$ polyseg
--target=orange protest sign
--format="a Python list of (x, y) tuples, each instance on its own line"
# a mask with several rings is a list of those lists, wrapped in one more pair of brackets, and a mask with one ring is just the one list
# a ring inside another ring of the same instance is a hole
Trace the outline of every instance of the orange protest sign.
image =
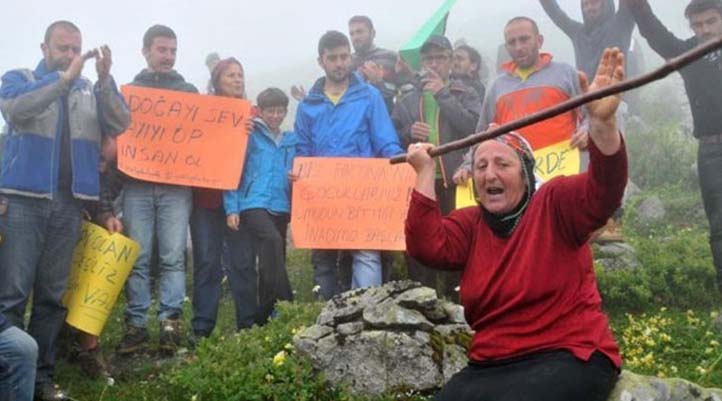
[(121, 88), (131, 112), (132, 124), (118, 139), (118, 168), (131, 177), (151, 182), (230, 190), (238, 187), (246, 152), (247, 136), (246, 122), (252, 115), (250, 103), (245, 100), (139, 87), (128, 85)]
[(293, 171), (300, 177), (293, 185), (291, 228), (294, 245), (299, 248), (325, 249), (405, 250), (404, 223), (415, 178), (414, 170), (408, 164), (392, 165), (385, 159), (343, 158), (299, 158), (295, 159)]

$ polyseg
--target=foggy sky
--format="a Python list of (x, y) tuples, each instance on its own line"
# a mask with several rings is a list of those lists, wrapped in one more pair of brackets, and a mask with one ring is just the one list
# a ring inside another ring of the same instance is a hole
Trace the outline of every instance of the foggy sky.
[[(176, 68), (189, 81), (204, 89), (209, 76), (204, 63), (207, 53), (218, 51), (222, 57), (235, 56), (244, 64), (251, 96), (267, 86), (278, 86), (287, 90), (293, 82), (310, 86), (313, 80), (323, 72), (316, 65), (316, 46), (320, 35), (331, 28), (346, 33), (348, 17), (357, 14), (369, 15), (376, 25), (378, 46), (397, 50), (439, 6), (443, 0), (305, 0), (296, 1), (264, 0), (207, 0), (203, 2), (184, 0), (122, 0), (118, 1), (84, 0), (51, 1), (47, 0), (2, 0), (0, 7), (3, 22), (0, 26), (0, 72), (19, 67), (34, 68), (41, 58), (40, 43), (47, 25), (57, 19), (67, 19), (77, 24), (82, 31), (84, 49), (109, 44), (114, 56), (113, 74), (119, 84), (129, 82), (146, 64), (140, 52), (143, 32), (152, 24), (161, 23), (172, 27), (178, 35), (178, 57)], [(503, 25), (510, 18), (520, 14), (536, 18), (546, 39), (545, 49), (555, 54), (557, 59), (573, 63), (570, 41), (548, 20), (537, 0), (459, 0), (449, 16), (447, 35), (453, 41), (462, 37), (488, 57), (495, 58), (497, 45), (501, 43)], [(665, 24), (680, 37), (689, 37), (691, 33), (683, 16), (683, 10), (688, 1), (650, 0), (653, 7)], [(561, 6), (573, 17), (580, 18), (579, 0), (559, 0)], [(83, 74), (95, 79), (94, 65), (88, 62)], [(647, 63), (655, 67), (657, 60)]]

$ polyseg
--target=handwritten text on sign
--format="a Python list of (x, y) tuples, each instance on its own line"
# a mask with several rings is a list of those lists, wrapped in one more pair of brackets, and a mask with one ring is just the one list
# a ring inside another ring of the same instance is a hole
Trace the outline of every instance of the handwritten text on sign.
[(135, 242), (119, 234), (110, 234), (104, 229), (91, 223), (85, 222), (82, 227), (80, 239), (74, 251), (71, 274), (68, 290), (65, 295), (64, 302), (69, 311), (66, 320), (70, 325), (93, 335), (100, 335), (107, 319), (139, 254), (140, 246)]
[(568, 176), (580, 173), (581, 163), (581, 157), (578, 149), (570, 147), (570, 141), (565, 141), (540, 149), (534, 150), (535, 164), (535, 173), (544, 183), (557, 176), (563, 175)]
[(247, 139), (246, 121), (251, 117), (251, 104), (245, 100), (147, 88), (125, 85), (122, 90), (131, 111), (132, 123), (128, 130), (118, 138), (118, 168), (132, 177), (152, 182), (221, 189), (235, 189), (238, 185), (245, 156)]
[(295, 246), (299, 248), (332, 249), (405, 250), (404, 223), (415, 178), (414, 170), (407, 164), (393, 166), (385, 159), (341, 158), (296, 158), (293, 171), (301, 177), (293, 185), (291, 229)]

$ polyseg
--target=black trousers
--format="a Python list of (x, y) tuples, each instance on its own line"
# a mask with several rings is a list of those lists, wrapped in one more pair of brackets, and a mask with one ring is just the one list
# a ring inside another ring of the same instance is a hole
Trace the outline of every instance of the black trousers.
[(247, 230), (252, 239), (253, 248), (258, 258), (258, 287), (259, 305), (256, 320), (260, 325), (267, 321), (274, 309), (276, 302), (280, 300), (291, 301), (293, 296), (286, 269), (286, 235), (289, 218), (287, 214), (273, 214), (264, 209), (250, 209), (240, 213), (241, 230)]
[(454, 376), (435, 397), (435, 401), (606, 401), (616, 383), (618, 372), (610, 360), (600, 352), (595, 352), (587, 363), (576, 358), (568, 351), (552, 351), (496, 362), (479, 364), (473, 362)]

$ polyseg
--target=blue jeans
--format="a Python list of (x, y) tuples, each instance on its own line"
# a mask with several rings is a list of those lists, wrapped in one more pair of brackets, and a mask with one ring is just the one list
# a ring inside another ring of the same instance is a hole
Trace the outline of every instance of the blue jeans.
[(221, 294), (221, 286), (223, 275), (221, 260), (222, 255), (226, 221), (223, 208), (209, 209), (196, 206), (193, 210), (190, 224), (193, 255), (193, 294), (192, 298), (193, 316), (191, 324), (194, 332), (202, 336), (209, 336), (215, 327)]
[(79, 238), (82, 215), (82, 204), (71, 195), (57, 193), (52, 200), (9, 195), (7, 212), (0, 216), (0, 234), (2, 238), (0, 245), (0, 310), (16, 327), (25, 328), (24, 315), (29, 298), (32, 292), (32, 309), (27, 330), (37, 343), (39, 347), (36, 379), (38, 383), (51, 382), (55, 363), (55, 351), (56, 339), (65, 319), (66, 309), (62, 303), (62, 298), (67, 286), (73, 252)]
[[(339, 265), (339, 261), (342, 251), (336, 250), (324, 250), (314, 249), (312, 252), (312, 260), (314, 268), (314, 283), (319, 286), (319, 294), (323, 299), (328, 300), (339, 292), (338, 277)], [(379, 251), (365, 250), (354, 250), (349, 252), (353, 260), (352, 265), (352, 288), (362, 288), (382, 285), (381, 255)]]
[(237, 329), (250, 328), (255, 322), (256, 316), (258, 312), (258, 275), (256, 269), (256, 253), (252, 245), (252, 239), (250, 233), (242, 228), (238, 231), (234, 231), (226, 228), (227, 235), (226, 239), (228, 246), (230, 257), (229, 269), (227, 272), (228, 280), (235, 305)]
[(123, 214), (127, 234), (141, 245), (140, 253), (126, 283), (126, 298), (127, 302), (126, 317), (128, 324), (137, 327), (147, 327), (148, 313), (151, 303), (150, 261), (156, 236), (158, 249), (159, 279), (159, 297), (158, 320), (181, 318), (182, 314), (182, 306), (185, 295), (185, 252), (187, 241), (187, 233), (192, 205), (191, 189), (186, 187), (138, 182), (131, 182), (125, 186), (123, 198)]
[(722, 144), (704, 144), (700, 143), (698, 150), (698, 171), (703, 202), (710, 229), (710, 235), (709, 239), (714, 263), (717, 273), (717, 280), (719, 289), (722, 293), (722, 174)]
[(34, 339), (28, 334), (16, 327), (10, 327), (0, 333), (0, 401), (32, 401), (34, 392), (38, 347)]

